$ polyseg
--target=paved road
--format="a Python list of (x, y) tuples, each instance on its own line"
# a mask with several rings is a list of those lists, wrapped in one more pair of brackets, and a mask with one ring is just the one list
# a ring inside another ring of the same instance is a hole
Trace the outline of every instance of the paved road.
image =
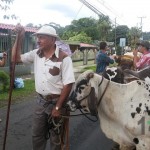
[[(6, 150), (32, 150), (31, 141), (31, 130), (32, 116), (32, 112), (34, 104), (34, 100), (26, 100), (24, 102), (12, 105), (11, 108), (8, 134), (7, 139), (7, 141)], [(112, 146), (113, 142), (105, 137), (103, 133), (101, 131), (99, 127), (99, 123), (98, 121), (94, 123), (89, 120), (83, 116), (80, 116), (76, 117), (72, 117), (70, 120), (70, 150), (110, 150)], [(0, 117), (2, 118), (2, 122), (0, 122), (0, 150), (2, 150), (4, 131), (5, 120), (6, 112), (6, 108), (2, 108), (4, 109), (0, 109)], [(47, 150), (49, 149), (48, 147), (47, 145)]]

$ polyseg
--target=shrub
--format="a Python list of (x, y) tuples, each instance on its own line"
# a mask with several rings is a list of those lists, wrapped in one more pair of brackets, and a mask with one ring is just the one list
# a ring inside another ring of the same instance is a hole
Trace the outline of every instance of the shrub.
[(0, 71), (0, 92), (4, 92), (8, 91), (9, 87), (9, 83), (10, 79), (8, 74), (6, 72), (2, 71)]

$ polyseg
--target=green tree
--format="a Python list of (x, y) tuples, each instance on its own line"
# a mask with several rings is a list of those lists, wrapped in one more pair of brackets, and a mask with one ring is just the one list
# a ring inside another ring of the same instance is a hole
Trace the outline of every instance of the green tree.
[(28, 27), (34, 27), (33, 23), (29, 23), (25, 26)]
[(91, 37), (88, 37), (86, 33), (82, 32), (79, 34), (69, 38), (69, 41), (80, 41), (82, 43), (92, 43)]
[(89, 38), (90, 36), (92, 40), (94, 40), (98, 39), (97, 25), (98, 21), (96, 19), (89, 17), (91, 18), (82, 18), (78, 20), (73, 20), (71, 23), (71, 25), (65, 27), (65, 29), (63, 37), (64, 38), (66, 39), (68, 35), (69, 35), (73, 36), (81, 33), (82, 32), (86, 33), (86, 34)]
[(143, 40), (145, 40), (150, 41), (150, 32), (143, 32)]
[[(113, 28), (112, 33), (113, 31), (113, 35), (115, 35), (115, 31), (116, 33), (116, 45), (119, 45), (120, 41), (120, 38), (126, 38), (126, 45), (128, 45), (128, 40), (129, 30), (128, 26), (124, 25), (120, 25), (115, 28), (117, 29)], [(114, 40), (112, 41), (115, 41), (115, 36), (114, 36)]]
[(136, 46), (136, 44), (139, 40), (141, 35), (141, 31), (136, 27), (131, 27), (130, 31), (129, 29), (128, 39), (128, 43), (132, 48)]
[(2, 10), (6, 11), (11, 8), (8, 6), (12, 3), (13, 3), (14, 0), (1, 0), (0, 7)]
[(97, 26), (98, 31), (99, 35), (99, 40), (102, 41), (107, 41), (109, 33), (110, 33), (110, 31), (112, 28), (110, 20), (108, 16), (100, 15), (99, 18)]
[(63, 36), (62, 34), (62, 39), (65, 40), (67, 40), (72, 37), (78, 35), (78, 32), (68, 31), (64, 31)]
[[(10, 5), (14, 3), (12, 2), (15, 0), (0, 0), (1, 1), (0, 4), (0, 9), (5, 12), (10, 9)], [(17, 19), (18, 17), (14, 14), (6, 14), (2, 17), (5, 19)]]

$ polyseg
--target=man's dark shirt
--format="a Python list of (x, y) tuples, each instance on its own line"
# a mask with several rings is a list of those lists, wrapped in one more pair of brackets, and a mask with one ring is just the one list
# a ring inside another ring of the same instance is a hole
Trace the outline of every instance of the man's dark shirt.
[(114, 60), (110, 58), (107, 54), (101, 51), (99, 51), (96, 56), (96, 65), (97, 63), (96, 73), (102, 73), (105, 69), (107, 65), (108, 67), (109, 63), (112, 64), (114, 63)]

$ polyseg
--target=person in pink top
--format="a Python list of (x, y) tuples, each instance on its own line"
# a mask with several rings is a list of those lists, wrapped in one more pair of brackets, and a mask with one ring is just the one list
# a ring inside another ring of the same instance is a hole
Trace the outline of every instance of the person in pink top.
[[(150, 65), (150, 53), (149, 49), (150, 47), (150, 43), (147, 41), (142, 41), (139, 43), (137, 43), (137, 47), (138, 45), (137, 50), (136, 48), (133, 52), (134, 58), (133, 60), (134, 66), (137, 70), (140, 70)], [(142, 53), (142, 56), (139, 58), (137, 55), (138, 51)]]

